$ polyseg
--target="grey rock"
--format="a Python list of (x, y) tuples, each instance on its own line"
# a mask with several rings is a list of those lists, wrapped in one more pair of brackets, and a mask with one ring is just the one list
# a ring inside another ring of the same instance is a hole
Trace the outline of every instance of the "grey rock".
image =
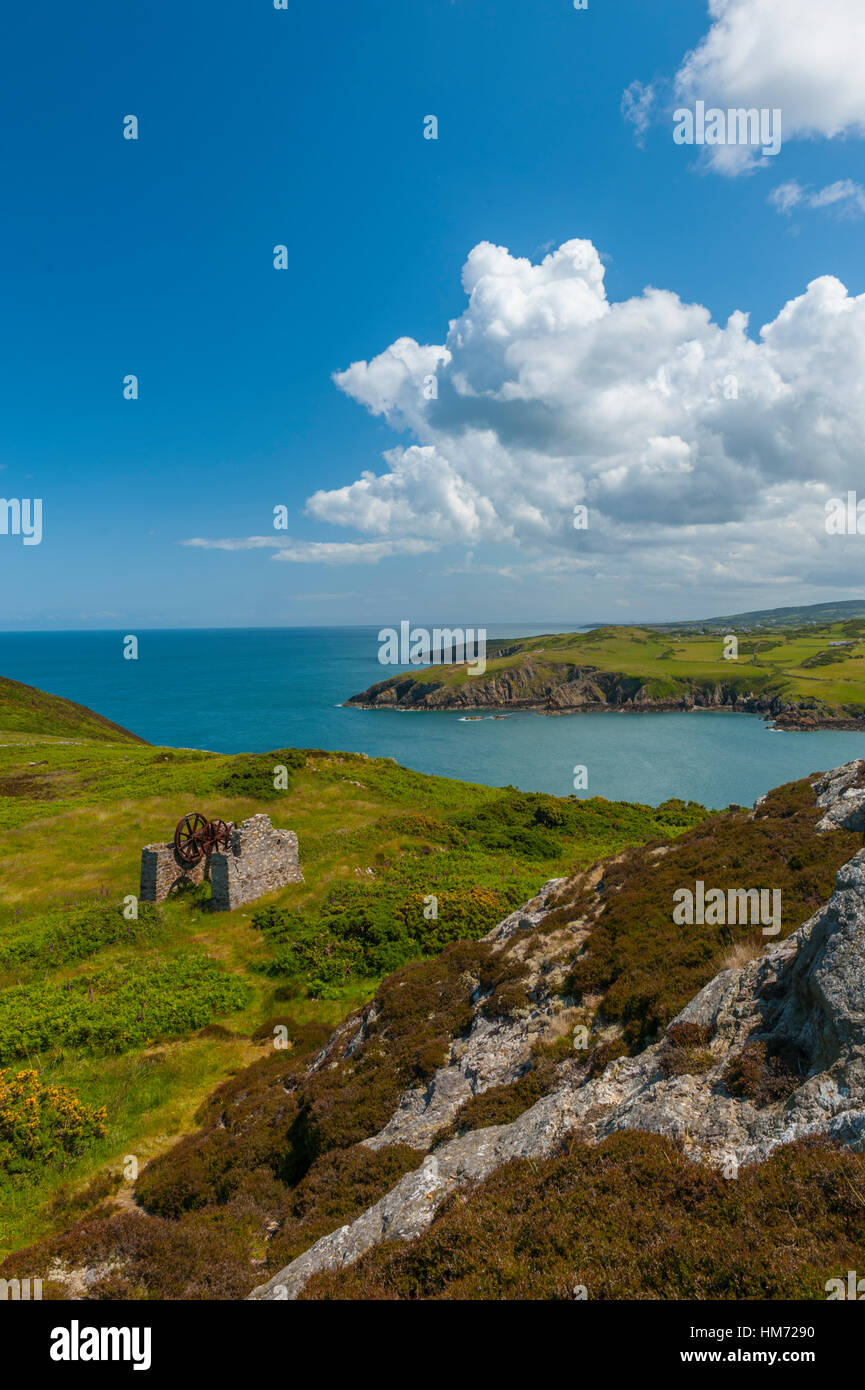
[[(410, 1088), (403, 1094), (393, 1117), (377, 1135), (365, 1141), (365, 1146), (375, 1150), (394, 1144), (404, 1144), (422, 1149), (428, 1148), (438, 1132), (452, 1121), (463, 1104), (491, 1087), (506, 1084), (517, 1079), (523, 1072), (540, 1029), (561, 1007), (557, 1000), (549, 1000), (516, 1019), (491, 1021), (480, 1012), (481, 999), (475, 1002), (473, 1023), (467, 1039), (455, 1040), (451, 1045), (447, 1064), (436, 1071), (427, 1086)], [(482, 939), (500, 946), (509, 941), (521, 930), (529, 931), (540, 923), (549, 910), (550, 899), (567, 880), (558, 878), (546, 882), (535, 897), (508, 916)]]
[(482, 939), (489, 942), (502, 943), (519, 931), (532, 929), (540, 923), (549, 910), (549, 899), (568, 881), (563, 878), (554, 878), (546, 882), (535, 896), (525, 904), (518, 908), (495, 927)]
[(858, 759), (823, 775), (813, 785), (818, 794), (817, 799), (818, 805), (825, 810), (825, 814), (816, 829), (823, 831), (842, 828), (854, 831), (865, 831), (865, 760)]

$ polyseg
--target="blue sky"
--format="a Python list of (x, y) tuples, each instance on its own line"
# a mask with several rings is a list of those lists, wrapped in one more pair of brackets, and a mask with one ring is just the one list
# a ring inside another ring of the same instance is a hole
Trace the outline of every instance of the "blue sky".
[[(468, 305), (460, 274), (473, 247), (486, 242), (509, 250), (488, 281), (497, 296), (519, 257), (536, 265), (574, 238), (590, 242), (603, 261), (606, 303), (641, 299), (648, 285), (703, 307), (721, 329), (736, 309), (750, 314), (750, 339), (820, 276), (839, 279), (851, 298), (864, 294), (860, 189), (865, 173), (857, 98), (826, 120), (806, 113), (801, 55), (790, 54), (788, 72), (745, 75), (761, 105), (790, 107), (794, 132), (776, 159), (729, 177), (671, 140), (674, 76), (711, 27), (704, 0), (591, 0), (585, 12), (565, 0), (393, 0), (273, 8), (271, 1), (71, 6), (51, 1), (8, 16), (5, 79), (0, 95), (4, 180), (1, 495), (43, 498), (44, 538), (38, 547), (0, 534), (0, 627), (11, 629), (418, 622), (551, 621), (680, 617), (861, 594), (850, 545), (829, 549), (821, 532), (823, 498), (861, 479), (861, 401), (844, 404), (843, 364), (829, 363), (826, 385), (804, 386), (827, 360), (839, 298), (827, 290), (777, 330), (771, 361), (756, 362), (748, 406), (724, 427), (675, 380), (668, 420), (637, 411), (620, 446), (597, 428), (597, 397), (621, 386), (661, 370), (646, 347), (668, 320), (663, 305), (591, 350), (604, 382), (577, 408), (535, 371), (539, 360), (574, 352), (573, 325), (514, 332), (507, 359), (534, 363), (521, 418), (480, 410), (493, 450), (478, 477), (478, 441), (448, 399), (422, 419), (377, 384), (336, 385), (332, 374), (375, 358), (402, 337), (438, 346)], [(425, 447), (420, 471), (446, 468), (456, 487), (433, 527), (423, 520), (438, 481), (414, 471), (398, 491), (338, 491), (388, 469), (383, 452)], [(695, 350), (728, 359), (690, 315), (667, 344), (673, 366)], [(501, 361), (481, 354), (462, 363), (475, 392), (502, 399)], [(624, 90), (637, 81), (655, 97), (641, 145), (621, 109)], [(848, 0), (828, 0), (838, 65), (862, 58), (841, 23)], [(859, 310), (844, 302), (844, 364), (858, 361)], [(710, 100), (737, 84), (720, 58), (700, 79)], [(590, 528), (582, 537), (565, 520), (580, 499), (588, 503)], [(798, 410), (777, 418), (778, 396), (799, 392)], [(815, 77), (830, 91), (845, 87), (832, 65)], [(288, 507), (288, 533), (273, 533), (273, 506)], [(125, 374), (139, 376), (140, 399), (122, 399)], [(833, 445), (813, 463), (808, 430)], [(123, 116), (139, 118), (139, 140), (122, 139)], [(718, 0), (765, 13), (775, 0)], [(273, 269), (273, 245), (287, 246), (289, 270)], [(427, 113), (439, 117), (439, 140), (422, 138)], [(498, 331), (495, 307), (479, 329), (485, 343)], [(379, 546), (356, 563), (343, 545)], [(516, 504), (514, 480), (526, 479), (524, 516)], [(548, 292), (522, 268), (529, 294)], [(550, 279), (578, 272), (556, 261)]]

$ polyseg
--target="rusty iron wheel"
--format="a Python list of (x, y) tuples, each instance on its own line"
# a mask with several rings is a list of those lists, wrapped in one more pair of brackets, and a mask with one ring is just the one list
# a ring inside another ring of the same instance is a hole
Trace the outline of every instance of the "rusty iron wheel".
[(174, 847), (178, 857), (184, 863), (190, 865), (197, 863), (206, 852), (205, 843), (209, 822), (201, 812), (194, 812), (185, 816), (178, 822), (174, 836)]
[(218, 849), (227, 852), (230, 846), (230, 828), (226, 822), (220, 819), (214, 819), (208, 823), (205, 842), (205, 851), (208, 855)]

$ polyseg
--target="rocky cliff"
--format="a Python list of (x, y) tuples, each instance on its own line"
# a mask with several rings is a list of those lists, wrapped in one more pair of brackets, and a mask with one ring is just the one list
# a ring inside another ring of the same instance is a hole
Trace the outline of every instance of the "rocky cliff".
[(377, 683), (346, 701), (346, 705), (367, 708), (434, 711), (491, 709), (532, 710), (550, 714), (611, 711), (636, 712), (712, 709), (760, 714), (789, 729), (830, 727), (855, 729), (862, 726), (862, 719), (840, 717), (837, 711), (827, 710), (819, 700), (790, 701), (774, 693), (753, 691), (731, 682), (676, 679), (665, 686), (594, 666), (565, 663), (539, 663), (527, 657), (521, 664), (484, 676), (475, 676), (458, 683), (451, 679), (423, 679), (404, 673)]
[[(571, 995), (574, 961), (591, 955), (593, 938), (626, 885), (603, 865), (570, 881), (547, 882), (536, 898), (497, 926), (486, 939), (491, 959), (500, 961), (499, 980), (519, 977), (525, 1007), (490, 1009), (490, 962), (474, 986), (471, 1021), (427, 1082), (406, 1088), (385, 1125), (362, 1142), (372, 1152), (403, 1144), (426, 1155), (419, 1165), (353, 1220), (321, 1238), (252, 1293), (254, 1300), (295, 1298), (315, 1274), (343, 1270), (382, 1242), (415, 1242), (433, 1223), (443, 1204), (458, 1191), (474, 1192), (496, 1171), (519, 1160), (546, 1160), (570, 1137), (592, 1145), (626, 1131), (664, 1136), (680, 1144), (690, 1159), (734, 1177), (740, 1165), (764, 1162), (781, 1146), (818, 1137), (861, 1153), (865, 1148), (865, 850), (857, 849), (841, 863), (826, 901), (782, 941), (752, 936), (663, 1029), (657, 1040), (634, 1055), (612, 1055), (622, 1034), (588, 991)], [(815, 836), (825, 843), (825, 858), (865, 830), (865, 761), (860, 759), (810, 781)], [(521, 1085), (540, 1040), (559, 1039), (554, 1075), (545, 1092), (508, 1122), (465, 1129), (458, 1121), (477, 1098)], [(351, 1033), (338, 1035), (313, 1066), (333, 1066), (336, 1054), (351, 1055), (376, 1031), (376, 1005), (371, 1006)], [(677, 853), (675, 844), (641, 852), (644, 875), (664, 866)], [(792, 802), (770, 809), (767, 797), (747, 817), (755, 827), (768, 818), (789, 819)], [(586, 1038), (595, 1037), (586, 1061)], [(683, 881), (691, 871), (682, 860)]]

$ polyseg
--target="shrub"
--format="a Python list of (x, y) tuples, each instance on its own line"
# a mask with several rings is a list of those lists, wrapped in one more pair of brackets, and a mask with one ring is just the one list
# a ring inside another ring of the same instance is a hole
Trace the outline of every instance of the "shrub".
[(275, 774), (274, 769), (279, 766), (285, 766), (289, 774), (288, 787), (292, 785), (290, 773), (304, 767), (306, 763), (306, 754), (296, 749), (283, 749), (260, 755), (246, 754), (233, 756), (229, 769), (216, 788), (229, 796), (260, 801), (275, 800), (284, 795), (287, 788), (277, 789), (274, 785)]
[(250, 988), (236, 976), (227, 974), (216, 962), (201, 954), (188, 952), (166, 961), (143, 959), (128, 967), (114, 966), (61, 982), (50, 980), (0, 990), (0, 1062), (57, 1047), (80, 1047), (92, 1052), (115, 1053), (149, 1045), (156, 1040), (194, 1032), (210, 1022), (214, 1015), (229, 1014), (245, 1005)]
[(472, 1130), (511, 1123), (555, 1087), (559, 1073), (554, 1061), (547, 1057), (537, 1056), (523, 1076), (511, 1083), (492, 1087), (468, 1100), (461, 1106), (448, 1130), (435, 1138), (439, 1144), (453, 1135)]
[(749, 1098), (758, 1109), (790, 1096), (801, 1084), (808, 1071), (808, 1059), (802, 1051), (792, 1044), (773, 1040), (752, 1039), (746, 1043), (742, 1051), (727, 1064), (722, 1079), (731, 1094)]
[(697, 1074), (707, 1071), (714, 1065), (715, 1059), (705, 1045), (713, 1034), (710, 1027), (688, 1022), (668, 1026), (664, 1039), (657, 1055), (657, 1062), (664, 1076), (668, 1078), (688, 1074)]
[(507, 950), (488, 955), (480, 965), (479, 974), (480, 989), (489, 995), (482, 1004), (483, 1015), (491, 1019), (502, 1019), (514, 1016), (529, 1005), (527, 982), (530, 973), (528, 965)]
[(62, 1166), (85, 1150), (92, 1141), (105, 1135), (106, 1110), (85, 1106), (72, 1091), (44, 1083), (37, 1071), (28, 1069), (15, 1073), (0, 1068), (0, 1172), (10, 1175), (23, 1174), (45, 1165)]
[(601, 1074), (608, 1064), (620, 1057), (628, 1055), (628, 1048), (623, 1038), (619, 1037), (599, 1044), (593, 1051), (589, 1060), (589, 1077), (594, 1078)]
[(737, 1182), (727, 1181), (720, 1172), (689, 1161), (676, 1143), (656, 1135), (623, 1131), (595, 1146), (571, 1139), (557, 1157), (512, 1161), (469, 1192), (457, 1192), (447, 1200), (426, 1232), (412, 1241), (382, 1243), (349, 1267), (315, 1275), (303, 1289), (302, 1299), (433, 1299), (572, 1300), (574, 1285), (584, 1284), (591, 1300), (642, 1300), (825, 1299), (826, 1273), (856, 1268), (865, 1240), (865, 1158), (837, 1144), (804, 1140), (776, 1151), (765, 1163), (740, 1168)]
[(0, 969), (38, 963), (44, 968), (79, 962), (95, 954), (104, 947), (118, 944), (133, 945), (153, 939), (161, 930), (163, 923), (161, 911), (155, 905), (142, 902), (138, 904), (138, 919), (127, 921), (119, 905), (98, 899), (69, 909), (55, 910), (26, 919), (17, 930), (5, 936), (0, 944)]
[(437, 917), (425, 917), (430, 893), (420, 890), (407, 893), (394, 883), (349, 886), (317, 910), (303, 912), (271, 906), (254, 913), (251, 925), (265, 933), (274, 954), (258, 968), (268, 977), (295, 979), (298, 988), (317, 998), (334, 998), (357, 976), (379, 978), (418, 958), (436, 955), (453, 942), (483, 936), (512, 910), (513, 892), (505, 894), (483, 887), (438, 888), (435, 893)]

